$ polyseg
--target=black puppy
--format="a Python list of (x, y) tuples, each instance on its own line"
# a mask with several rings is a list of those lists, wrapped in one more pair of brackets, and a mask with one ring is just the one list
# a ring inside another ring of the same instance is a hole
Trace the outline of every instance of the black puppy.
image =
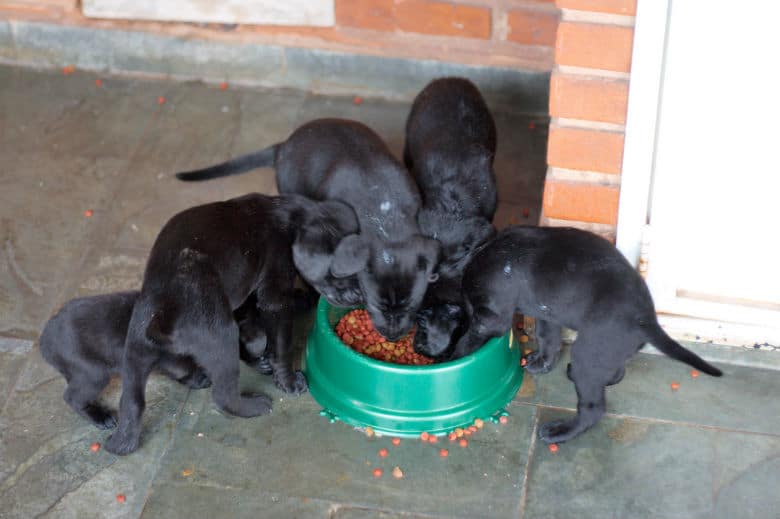
[(594, 425), (605, 413), (605, 387), (621, 381), (625, 363), (648, 341), (665, 354), (713, 376), (719, 376), (723, 373), (671, 339), (659, 326), (651, 296), (644, 281), (610, 242), (592, 233), (572, 228), (542, 228), (519, 226), (504, 229), (474, 257), (464, 276), (463, 289), (469, 321), (466, 333), (458, 340), (452, 358), (459, 358), (476, 350), (490, 338), (502, 335), (511, 327), (513, 313), (517, 311), (535, 318), (538, 350), (528, 356), (526, 369), (533, 374), (549, 372), (558, 358), (561, 347), (561, 326), (577, 330), (577, 338), (572, 347), (568, 375), (574, 383), (578, 396), (577, 415), (573, 419), (548, 422), (540, 427), (539, 438), (551, 444), (571, 439)]
[[(98, 428), (105, 429), (116, 427), (115, 416), (98, 402), (98, 398), (112, 376), (119, 376), (127, 331), (133, 307), (139, 295), (139, 291), (124, 292), (73, 299), (64, 305), (46, 324), (40, 338), (40, 352), (44, 359), (64, 376), (68, 383), (63, 398), (78, 414), (94, 423)], [(257, 326), (256, 300), (250, 297), (235, 313), (241, 336), (241, 358), (267, 374), (271, 373), (270, 364), (265, 356), (265, 332)], [(155, 369), (194, 389), (209, 387), (211, 383), (205, 372), (194, 363), (191, 357), (163, 353)]]
[(423, 207), (418, 216), (421, 232), (438, 240), (442, 247), (441, 256), (437, 271), (441, 278), (460, 278), (476, 247), (491, 237), (495, 231), (491, 223), (496, 209), (497, 195), (495, 175), (492, 168), (496, 147), (496, 127), (492, 116), (480, 92), (472, 82), (465, 78), (450, 77), (433, 80), (416, 97), (407, 120), (404, 161), (413, 174), (423, 198)]
[(354, 218), (342, 224), (338, 217), (351, 212), (335, 201), (317, 203), (300, 196), (270, 197), (252, 193), (239, 198), (195, 207), (177, 214), (163, 227), (154, 244), (146, 267), (141, 293), (133, 308), (128, 328), (121, 373), (122, 383), (118, 428), (105, 444), (107, 451), (125, 455), (138, 447), (144, 404), (144, 390), (149, 373), (165, 355), (185, 355), (203, 368), (213, 384), (213, 397), (216, 404), (227, 413), (245, 417), (255, 416), (271, 412), (271, 399), (265, 395), (243, 396), (239, 394), (239, 331), (233, 313), (251, 294), (255, 294), (259, 316), (268, 343), (269, 357), (276, 385), (290, 394), (306, 391), (305, 380), (300, 372), (293, 372), (291, 355), (294, 267), (292, 257), (292, 244), (302, 239), (298, 230), (306, 227), (308, 241), (339, 241), (344, 234), (354, 232), (356, 225)]
[(251, 154), (202, 170), (176, 174), (181, 180), (203, 180), (241, 173), (258, 167), (275, 166), (279, 193), (297, 193), (319, 200), (340, 200), (353, 208), (360, 224), (360, 233), (348, 236), (338, 244), (332, 255), (322, 254), (314, 255), (302, 246), (294, 248), (295, 261), (301, 276), (334, 305), (351, 306), (364, 303), (377, 330), (391, 341), (397, 340), (409, 331), (429, 283), (438, 277), (434, 273), (439, 253), (439, 242), (421, 235), (416, 218), (421, 206), (419, 193), (413, 179), (392, 155), (378, 135), (359, 122), (337, 119), (320, 119), (308, 123), (295, 130), (287, 140)]
[[(98, 402), (98, 398), (112, 376), (120, 374), (126, 335), (133, 307), (139, 295), (138, 290), (74, 299), (65, 304), (45, 325), (39, 341), (41, 356), (64, 376), (68, 384), (63, 399), (81, 416), (93, 422), (98, 428), (107, 429), (115, 426), (116, 422), (112, 413)], [(163, 354), (156, 366), (158, 370), (183, 384), (196, 389), (207, 387), (211, 384), (204, 371), (196, 366), (190, 357)]]

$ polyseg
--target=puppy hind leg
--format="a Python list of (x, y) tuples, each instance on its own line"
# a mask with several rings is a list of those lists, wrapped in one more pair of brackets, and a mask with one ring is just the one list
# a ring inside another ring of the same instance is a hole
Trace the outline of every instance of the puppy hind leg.
[[(91, 422), (100, 429), (110, 429), (116, 427), (116, 419), (112, 412), (98, 402), (98, 397), (109, 381), (106, 377), (99, 380), (92, 380), (86, 377), (79, 377), (77, 380), (74, 376), (70, 381), (64, 393), (63, 398), (74, 411)], [(78, 385), (75, 383), (78, 379)]]
[(538, 345), (538, 349), (527, 356), (527, 363), (525, 368), (529, 373), (536, 374), (541, 374), (548, 373), (556, 364), (561, 352), (561, 327), (549, 321), (537, 319), (536, 324), (536, 336)]

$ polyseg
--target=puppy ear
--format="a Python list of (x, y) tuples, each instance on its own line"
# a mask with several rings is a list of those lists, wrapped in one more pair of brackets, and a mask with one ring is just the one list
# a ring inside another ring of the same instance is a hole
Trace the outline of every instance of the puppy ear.
[(333, 220), (336, 224), (339, 230), (345, 234), (357, 233), (359, 230), (359, 224), (354, 211), (350, 206), (340, 201), (334, 200), (326, 200), (318, 203), (320, 215), (315, 216), (320, 216), (327, 217)]
[(357, 273), (365, 267), (369, 258), (369, 250), (368, 245), (364, 239), (358, 234), (351, 234), (340, 241), (333, 253), (333, 260), (330, 269), (332, 274), (338, 278), (346, 277)]
[(419, 245), (418, 266), (426, 271), (428, 282), (432, 283), (439, 279), (439, 275), (435, 271), (439, 261), (441, 246), (439, 241), (434, 239), (422, 236), (417, 236), (416, 239)]

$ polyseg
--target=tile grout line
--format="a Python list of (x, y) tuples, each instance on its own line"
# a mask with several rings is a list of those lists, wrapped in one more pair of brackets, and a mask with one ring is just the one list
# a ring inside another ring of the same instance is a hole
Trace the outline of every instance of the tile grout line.
[(529, 446), (526, 467), (524, 473), (521, 489), (519, 514), (518, 519), (524, 519), (527, 500), (528, 482), (529, 482), (532, 458), (535, 452), (536, 443), (539, 420), (539, 408), (538, 405), (534, 411), (533, 421), (533, 425), (531, 433), (531, 440)]

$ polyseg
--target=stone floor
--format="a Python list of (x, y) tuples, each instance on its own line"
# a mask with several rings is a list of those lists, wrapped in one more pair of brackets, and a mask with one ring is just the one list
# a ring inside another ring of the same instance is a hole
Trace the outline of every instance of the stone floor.
[[(77, 417), (61, 400), (64, 382), (40, 357), (35, 340), (47, 318), (71, 297), (138, 287), (148, 249), (162, 224), (177, 211), (192, 205), (254, 191), (275, 192), (270, 169), (209, 183), (181, 184), (171, 175), (178, 170), (200, 166), (283, 139), (300, 123), (322, 115), (355, 118), (372, 125), (400, 153), (407, 105), (370, 99), (357, 106), (350, 98), (328, 98), (295, 91), (222, 90), (198, 84), (153, 82), (107, 77), (97, 87), (94, 76), (0, 67), (0, 518), (106, 517), (431, 518), (580, 518), (772, 518), (780, 511), (780, 379), (775, 371), (723, 364), (724, 378), (691, 377), (687, 367), (661, 356), (641, 354), (629, 364), (624, 381), (608, 390), (608, 416), (592, 430), (552, 452), (534, 438), (539, 422), (572, 413), (577, 396), (564, 374), (565, 358), (551, 374), (527, 378), (509, 409), (508, 425), (487, 424), (465, 448), (449, 445), (450, 457), (440, 458), (438, 448), (409, 439), (394, 447), (388, 438), (370, 438), (349, 427), (323, 419), (310, 395), (288, 399), (268, 379), (247, 369), (242, 372), (242, 386), (274, 395), (274, 413), (257, 419), (228, 418), (216, 411), (208, 390), (192, 391), (161, 377), (153, 377), (148, 387), (141, 450), (123, 459), (88, 447), (108, 436)], [(497, 223), (536, 221), (540, 207), (547, 121), (497, 108), (500, 142), (497, 163), (501, 203)], [(119, 385), (112, 383), (105, 398), (117, 405)], [(296, 330), (299, 349), (309, 321), (302, 319)], [(394, 465), (403, 468), (403, 480), (389, 476)], [(371, 476), (375, 466), (386, 470), (382, 479)], [(383, 446), (391, 452), (384, 460), (376, 454)]]

